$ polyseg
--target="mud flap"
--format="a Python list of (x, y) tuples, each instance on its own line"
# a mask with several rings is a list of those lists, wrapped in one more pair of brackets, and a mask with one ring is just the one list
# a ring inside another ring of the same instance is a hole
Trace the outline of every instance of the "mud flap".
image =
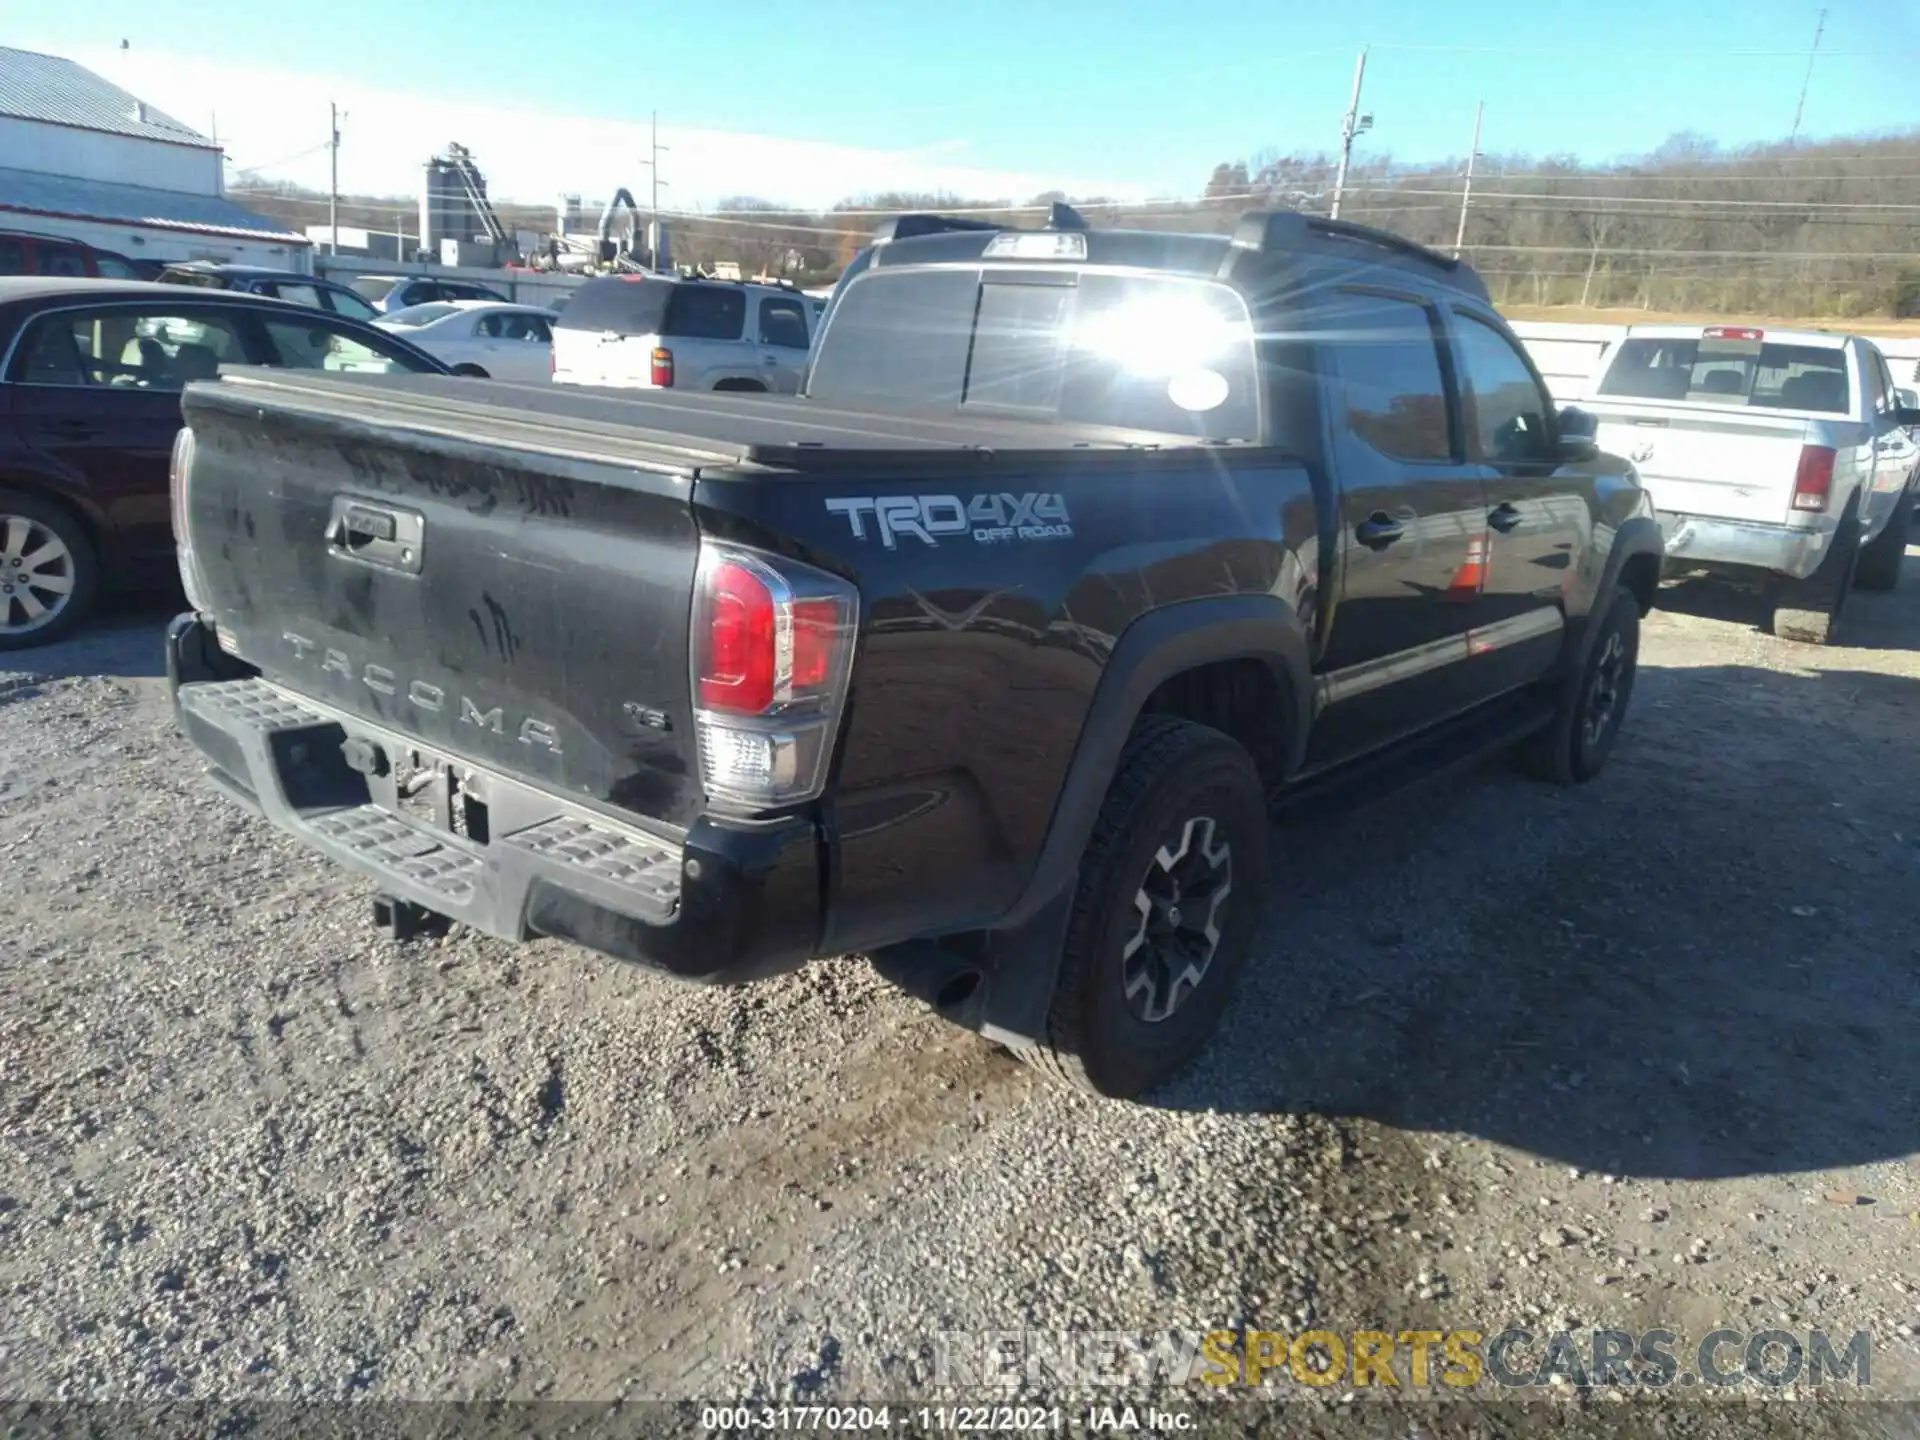
[(882, 977), (931, 1007), (946, 1020), (1011, 1049), (1029, 1048), (1044, 1038), (1072, 906), (1074, 890), (1069, 886), (1021, 926), (906, 942), (875, 951), (868, 957)]

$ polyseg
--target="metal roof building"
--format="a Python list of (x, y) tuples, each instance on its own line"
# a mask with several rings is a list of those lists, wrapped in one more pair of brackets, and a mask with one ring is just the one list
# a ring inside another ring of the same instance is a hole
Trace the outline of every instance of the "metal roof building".
[(0, 46), (0, 228), (62, 234), (132, 258), (166, 261), (203, 257), (307, 270), (312, 246), (305, 236), (225, 198), (222, 153), (217, 143), (71, 60)]

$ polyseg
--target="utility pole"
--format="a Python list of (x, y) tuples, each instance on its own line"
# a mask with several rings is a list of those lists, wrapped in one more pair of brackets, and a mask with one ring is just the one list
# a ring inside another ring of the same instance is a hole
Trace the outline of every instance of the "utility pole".
[(657, 269), (657, 259), (659, 224), (659, 190), (664, 183), (659, 176), (659, 155), (670, 148), (660, 145), (658, 137), (657, 110), (650, 113), (650, 157), (644, 163), (650, 172), (651, 190), (647, 247), (649, 267)]
[(1357, 61), (1350, 104), (1343, 121), (1341, 151), (1330, 209), (1330, 218), (1338, 219), (1355, 136), (1371, 128), (1372, 116), (1361, 116), (1359, 109), (1368, 48), (1362, 47)]
[(1809, 53), (1807, 70), (1797, 104), (1790, 140), (1790, 144), (1797, 142), (1798, 133), (1801, 127), (1805, 103), (1815, 62), (1824, 30), (1824, 24), (1828, 11), (1824, 8), (1819, 11), (1813, 46)]
[(338, 226), (338, 158), (340, 141), (339, 122), (340, 115), (336, 103), (330, 101), (330, 176), (329, 223), (331, 234), (331, 251), (336, 257), (339, 251)]
[(1484, 107), (1484, 100), (1476, 105), (1476, 116), (1471, 147), (1467, 158), (1458, 228), (1454, 250), (1454, 259), (1460, 259), (1463, 252), (1469, 207), (1476, 161), (1479, 155)]

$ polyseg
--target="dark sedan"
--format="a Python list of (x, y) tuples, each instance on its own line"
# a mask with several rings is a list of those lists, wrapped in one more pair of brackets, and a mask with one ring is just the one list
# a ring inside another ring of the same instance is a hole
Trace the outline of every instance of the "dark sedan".
[(366, 324), (277, 300), (226, 290), (190, 290), (177, 285), (78, 279), (0, 278), (0, 652), (45, 643), (79, 626), (104, 591), (154, 584), (173, 574), (168, 462), (180, 422), (179, 392), (189, 380), (213, 378), (223, 363), (366, 372), (450, 373), (442, 363), (397, 337)]

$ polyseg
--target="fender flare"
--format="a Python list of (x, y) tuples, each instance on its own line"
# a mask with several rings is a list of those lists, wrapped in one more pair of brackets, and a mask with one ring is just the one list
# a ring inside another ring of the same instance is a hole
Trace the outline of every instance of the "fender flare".
[(1602, 574), (1587, 615), (1583, 619), (1571, 650), (1571, 673), (1576, 675), (1582, 672), (1598, 629), (1591, 621), (1610, 600), (1628, 561), (1639, 556), (1652, 554), (1664, 566), (1664, 538), (1656, 518), (1646, 515), (1636, 515), (1622, 522), (1609, 549)]
[(1253, 659), (1270, 666), (1286, 699), (1289, 746), (1287, 771), (1297, 769), (1304, 755), (1313, 714), (1313, 687), (1306, 630), (1293, 608), (1269, 593), (1204, 598), (1177, 602), (1147, 613), (1128, 627), (1113, 648), (1101, 674), (1036, 863), (1020, 896), (991, 929), (1016, 929), (1035, 917), (1072, 882), (1132, 729), (1147, 700), (1167, 680), (1184, 671), (1223, 661)]

